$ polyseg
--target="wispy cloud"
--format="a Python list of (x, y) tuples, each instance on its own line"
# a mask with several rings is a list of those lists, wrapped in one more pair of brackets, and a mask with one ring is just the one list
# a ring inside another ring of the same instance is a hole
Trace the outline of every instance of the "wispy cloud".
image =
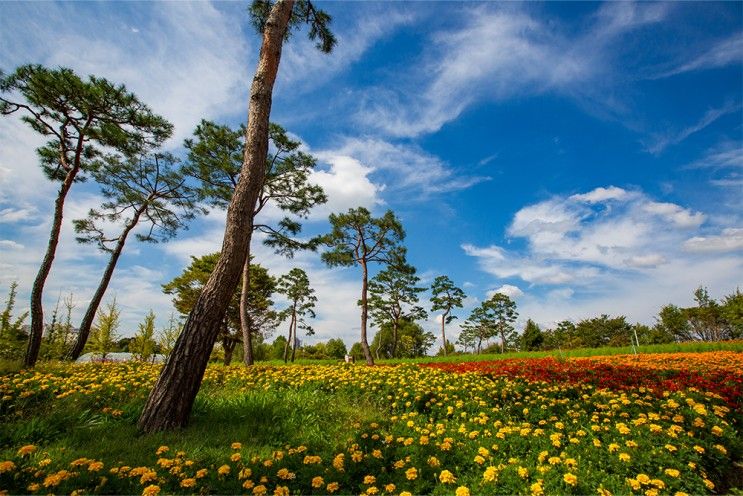
[(743, 107), (740, 103), (729, 103), (721, 107), (708, 110), (698, 122), (677, 132), (656, 137), (654, 141), (646, 149), (653, 154), (658, 154), (662, 152), (670, 146), (679, 144), (685, 140), (690, 136), (706, 128), (714, 123), (719, 119), (731, 113), (739, 113)]
[(690, 61), (683, 61), (673, 68), (652, 77), (658, 79), (693, 71), (713, 69), (743, 63), (743, 33), (739, 32), (725, 39), (720, 40), (708, 49), (695, 57)]

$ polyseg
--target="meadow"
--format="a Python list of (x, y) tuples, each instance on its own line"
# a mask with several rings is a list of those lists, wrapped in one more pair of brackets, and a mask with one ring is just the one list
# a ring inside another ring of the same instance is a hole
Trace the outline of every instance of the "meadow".
[(159, 366), (137, 363), (113, 364), (47, 364), (30, 371), (4, 373), (0, 381), (0, 489), (12, 493), (108, 493), (141, 494), (173, 493), (324, 494), (630, 494), (693, 494), (739, 492), (743, 390), (743, 356), (736, 345), (714, 351), (666, 350), (670, 353), (612, 354), (579, 357), (541, 356), (469, 361), (454, 357), (427, 363), (403, 363), (374, 366), (342, 364), (231, 366), (209, 366), (188, 428), (180, 432), (139, 436), (135, 424), (144, 401), (159, 372)]

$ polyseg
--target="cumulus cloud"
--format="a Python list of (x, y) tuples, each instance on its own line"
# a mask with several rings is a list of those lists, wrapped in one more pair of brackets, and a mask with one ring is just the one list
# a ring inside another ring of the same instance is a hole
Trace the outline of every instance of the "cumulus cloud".
[[(673, 203), (656, 201), (641, 191), (608, 187), (570, 196), (556, 196), (533, 205), (527, 205), (515, 214), (507, 231), (507, 235), (527, 241), (524, 249), (509, 249), (496, 245), (480, 247), (469, 244), (462, 245), (465, 254), (475, 258), (483, 271), (508, 282), (500, 287), (514, 286), (518, 279), (535, 288), (519, 297), (520, 312), (549, 325), (565, 318), (584, 318), (608, 312), (618, 312), (646, 322), (665, 303), (687, 301), (696, 286), (704, 284), (722, 291), (732, 290), (739, 282), (736, 277), (743, 269), (743, 259), (735, 254), (743, 250), (743, 228), (719, 227), (716, 234), (701, 234), (715, 228), (704, 224), (710, 220), (706, 215)], [(690, 238), (689, 231), (700, 233)], [(571, 308), (571, 314), (566, 316), (566, 308)]]
[(504, 284), (498, 288), (488, 292), (487, 295), (489, 298), (496, 294), (502, 294), (514, 299), (524, 295), (524, 293), (521, 289), (516, 286), (508, 284)]
[(685, 251), (701, 253), (719, 253), (740, 251), (743, 250), (743, 228), (725, 228), (719, 235), (697, 236), (691, 238), (685, 241), (683, 245)]

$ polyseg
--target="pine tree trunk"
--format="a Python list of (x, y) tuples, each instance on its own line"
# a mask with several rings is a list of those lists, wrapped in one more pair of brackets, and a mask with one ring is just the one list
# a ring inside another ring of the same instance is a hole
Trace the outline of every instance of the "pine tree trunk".
[(33, 284), (30, 303), (31, 325), (27, 349), (24, 359), (24, 367), (33, 367), (37, 362), (43, 334), (43, 289), (54, 259), (59, 239), (66, 196), (70, 189), (79, 170), (79, 167), (73, 167), (67, 174), (61, 186), (56, 199), (52, 227), (46, 253)]
[[(249, 366), (254, 365), (254, 358), (252, 344), (252, 335), (248, 312), (248, 293), (250, 285), (250, 241), (249, 239), (247, 256), (242, 273), (242, 285), (240, 299), (240, 323), (243, 340), (244, 363)], [(251, 219), (250, 233), (252, 238), (252, 221)]]
[(294, 363), (297, 344), (297, 319), (295, 316), (294, 322), (294, 326), (292, 344), (291, 362)]
[(392, 358), (396, 358), (397, 356), (398, 328), (398, 321), (396, 318), (393, 322), (393, 339), (392, 354)]
[(291, 345), (293, 333), (293, 329), (295, 316), (295, 312), (292, 312), (289, 328), (288, 337), (285, 345), (283, 357), (284, 363), (287, 363), (289, 354), (288, 353), (289, 348)]
[(367, 339), (367, 319), (368, 305), (367, 301), (368, 283), (368, 271), (366, 261), (361, 261), (362, 269), (362, 287), (360, 304), (361, 302), (361, 345), (366, 359), (367, 365), (374, 365), (374, 362)]
[(445, 321), (447, 316), (449, 312), (448, 313), (448, 309), (442, 316), (441, 328), (443, 347), (444, 356), (447, 356), (448, 351), (447, 348), (447, 344), (445, 334)]
[(116, 246), (112, 252), (108, 263), (98, 287), (95, 292), (87, 309), (82, 320), (75, 344), (69, 353), (69, 358), (74, 361), (81, 355), (87, 342), (94, 319), (101, 302), (109, 284), (113, 273), (124, 247), (129, 233), (133, 230), (146, 207), (138, 209), (132, 219), (126, 226), (119, 238)]
[(265, 26), (258, 65), (251, 89), (243, 168), (229, 207), (220, 259), (187, 319), (183, 329), (144, 407), (138, 426), (141, 431), (151, 432), (185, 427), (202, 380), (212, 348), (219, 332), (219, 327), (238, 282), (247, 257), (252, 226), (251, 217), (265, 177), (265, 162), (268, 150), (268, 129), (273, 87), (279, 67), (282, 45), (294, 4), (293, 0), (279, 0), (272, 8)]

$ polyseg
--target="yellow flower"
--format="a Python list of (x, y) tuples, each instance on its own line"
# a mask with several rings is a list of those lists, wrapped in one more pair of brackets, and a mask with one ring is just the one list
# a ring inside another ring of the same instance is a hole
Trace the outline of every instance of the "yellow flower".
[(239, 450), (242, 448), (242, 444), (239, 442), (233, 442), (231, 445), (231, 449), (235, 450)]
[(339, 483), (335, 482), (331, 482), (326, 486), (326, 490), (328, 493), (332, 493), (336, 492), (339, 488), (340, 487)]
[(519, 476), (522, 478), (527, 478), (529, 473), (528, 469), (524, 467), (519, 466), (517, 471)]
[(373, 485), (366, 490), (366, 494), (373, 495), (377, 494), (379, 493), (379, 489)]
[(366, 475), (363, 480), (363, 484), (370, 485), (375, 483), (376, 481), (376, 477), (371, 475)]
[(235, 453), (231, 455), (230, 460), (233, 462), (237, 462), (241, 460), (241, 454), (239, 453)]
[(155, 496), (159, 494), (161, 490), (161, 488), (157, 485), (150, 485), (146, 487), (145, 487), (142, 493), (142, 496)]
[(217, 471), (219, 475), (227, 475), (230, 473), (231, 469), (232, 468), (228, 465), (224, 464), (225, 465), (220, 466)]
[(448, 470), (443, 470), (439, 475), (439, 479), (441, 483), (448, 484), (452, 484), (456, 482), (456, 478), (453, 474), (453, 473)]
[(95, 461), (90, 463), (88, 467), (88, 471), (95, 472), (100, 471), (103, 467), (104, 466), (103, 462), (97, 461)]
[(636, 478), (638, 482), (642, 484), (642, 485), (646, 485), (650, 483), (650, 479), (648, 475), (641, 473), (642, 474), (638, 474)]
[(332, 464), (334, 468), (338, 471), (343, 471), (344, 469), (344, 454), (339, 454), (334, 457)]
[(531, 494), (534, 496), (540, 496), (544, 494), (544, 491), (540, 481), (537, 482), (532, 484), (530, 487)]
[(241, 480), (250, 478), (252, 474), (252, 470), (249, 468), (244, 468), (239, 472), (238, 477)]
[(705, 479), (704, 477), (703, 482), (705, 485), (709, 490), (713, 490), (715, 488), (715, 484), (713, 482), (706, 478)]
[(183, 479), (180, 483), (180, 486), (184, 488), (190, 488), (195, 486), (196, 484), (196, 479), (194, 478), (185, 478), (187, 479)]
[(384, 486), (386, 492), (391, 493), (392, 493), (395, 491), (396, 487), (396, 485), (391, 483)]
[(402, 491), (404, 492), (401, 492), (399, 496), (413, 496), (412, 493), (411, 493), (407, 491)]
[(418, 472), (416, 468), (414, 467), (409, 468), (411, 469), (406, 470), (405, 474), (407, 479), (410, 480), (414, 480), (418, 477)]
[(629, 462), (631, 458), (631, 457), (629, 454), (625, 453), (620, 453), (619, 455), (619, 459), (624, 462)]
[(664, 470), (665, 474), (671, 477), (675, 478), (679, 477), (680, 473), (680, 471), (676, 469), (673, 469), (669, 468)]
[(427, 461), (428, 465), (435, 468), (440, 466), (440, 461), (434, 456), (430, 456)]
[(277, 472), (277, 476), (281, 479), (286, 480), (290, 480), (295, 478), (296, 477), (294, 473), (285, 468), (282, 468)]
[(157, 478), (157, 473), (152, 470), (148, 470), (142, 474), (140, 480), (140, 484), (144, 485), (145, 483), (156, 480)]
[(317, 476), (313, 478), (311, 482), (311, 486), (314, 488), (319, 488), (323, 487), (325, 483), (323, 477), (319, 476)]
[(470, 492), (468, 488), (465, 486), (460, 486), (456, 489), (455, 494), (455, 496), (470, 496)]
[(572, 486), (576, 486), (578, 478), (574, 474), (570, 473), (566, 473), (565, 475), (564, 473), (563, 479), (565, 483)]
[(164, 445), (162, 446), (160, 446), (156, 451), (156, 455), (158, 456), (164, 453), (169, 451), (169, 447)]
[(493, 466), (489, 466), (485, 471), (483, 475), (483, 479), (488, 482), (494, 482), (497, 480), (498, 474), (498, 470), (497, 468)]
[(37, 483), (32, 483), (27, 486), (27, 490), (30, 492), (35, 492), (39, 490), (41, 486)]
[(36, 451), (37, 447), (34, 445), (25, 445), (20, 448), (17, 453), (20, 456), (25, 456), (30, 454)]
[(242, 487), (246, 489), (250, 489), (254, 487), (255, 485), (255, 484), (252, 480), (248, 479), (243, 482)]
[(290, 493), (288, 487), (284, 486), (277, 486), (274, 491), (274, 496), (289, 496)]
[(263, 484), (255, 486), (252, 490), (252, 493), (256, 495), (262, 495), (266, 494), (267, 490), (267, 489)]
[(0, 462), (0, 474), (7, 472), (9, 472), (15, 470), (16, 466), (13, 461), (2, 461), (4, 462)]

